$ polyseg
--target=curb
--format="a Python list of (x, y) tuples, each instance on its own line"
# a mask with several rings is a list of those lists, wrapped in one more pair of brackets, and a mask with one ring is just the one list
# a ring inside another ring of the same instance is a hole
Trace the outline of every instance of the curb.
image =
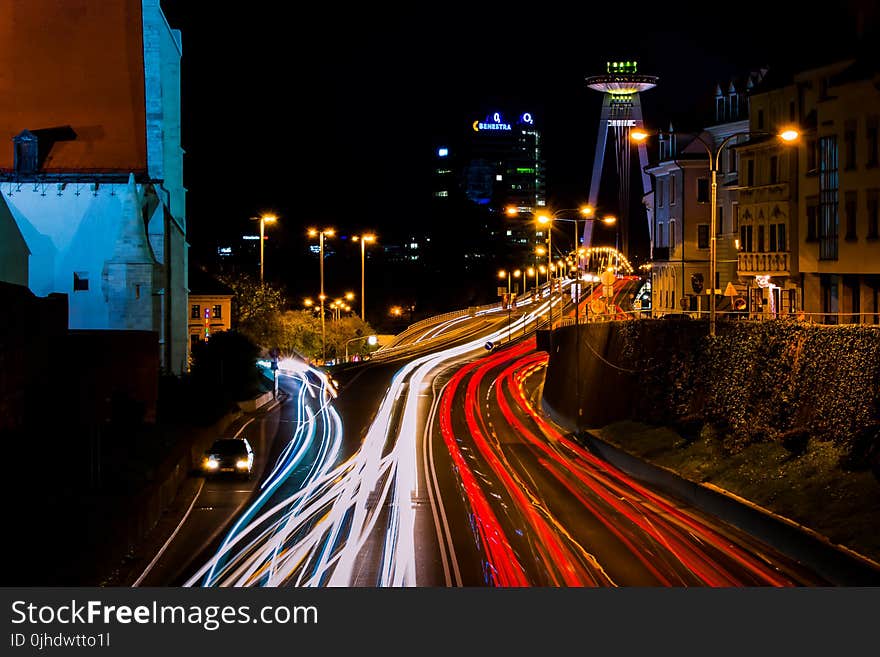
[(748, 533), (816, 572), (836, 586), (880, 586), (880, 564), (842, 545), (834, 543), (819, 533), (712, 484), (694, 482), (680, 476), (672, 470), (646, 462), (606, 442), (586, 430), (584, 442), (588, 448), (607, 462), (642, 481), (646, 482)]

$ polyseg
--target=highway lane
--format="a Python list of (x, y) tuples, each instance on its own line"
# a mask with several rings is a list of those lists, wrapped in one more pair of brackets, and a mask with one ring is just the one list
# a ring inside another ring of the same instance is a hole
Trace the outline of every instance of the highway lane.
[[(541, 414), (537, 402), (547, 353), (536, 351), (532, 339), (459, 367), (444, 386), (434, 418), (442, 439), (430, 445), (436, 469), (446, 474), (440, 492), (451, 530), (437, 542), (457, 555), (462, 586), (786, 586), (824, 584), (823, 580), (749, 536), (686, 505), (651, 490), (603, 462)], [(449, 472), (455, 473), (455, 484), (450, 489)]]

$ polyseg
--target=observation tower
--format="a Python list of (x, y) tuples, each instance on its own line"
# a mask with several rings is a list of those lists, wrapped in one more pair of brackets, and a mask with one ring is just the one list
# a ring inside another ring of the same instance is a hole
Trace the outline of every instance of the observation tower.
[[(604, 94), (599, 123), (597, 140), (588, 201), (591, 206), (596, 207), (609, 131), (613, 134), (618, 182), (619, 208), (618, 234), (619, 238), (618, 248), (629, 257), (629, 230), (630, 180), (631, 173), (630, 154), (631, 150), (630, 132), (634, 128), (643, 126), (640, 94), (655, 87), (658, 81), (656, 76), (639, 73), (637, 61), (608, 61), (605, 74), (585, 77), (587, 86)], [(646, 143), (640, 142), (637, 146), (639, 153), (640, 170), (644, 195), (651, 191), (650, 176), (643, 170), (648, 163)], [(590, 247), (593, 222), (587, 221), (584, 230), (584, 246)]]

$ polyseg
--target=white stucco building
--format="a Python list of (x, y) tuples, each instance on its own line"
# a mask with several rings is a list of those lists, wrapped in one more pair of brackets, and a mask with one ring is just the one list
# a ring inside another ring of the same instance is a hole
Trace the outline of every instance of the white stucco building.
[(188, 342), (186, 216), (182, 165), (180, 95), (181, 34), (169, 26), (157, 0), (120, 0), (97, 3), (84, 0), (13, 0), (0, 6), (0, 95), (16, 100), (0, 108), (0, 280), (27, 286), (39, 297), (55, 292), (68, 294), (70, 329), (155, 330), (162, 369), (175, 374), (186, 369)]

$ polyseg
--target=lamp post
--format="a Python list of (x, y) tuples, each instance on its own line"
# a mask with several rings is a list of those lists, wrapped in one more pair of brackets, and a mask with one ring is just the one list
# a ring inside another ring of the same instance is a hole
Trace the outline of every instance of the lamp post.
[(345, 344), (345, 362), (348, 362), (349, 358), (348, 351), (348, 345), (353, 342), (358, 340), (362, 340), (366, 339), (368, 344), (372, 346), (376, 345), (378, 340), (376, 335), (369, 335), (367, 336), (357, 336), (354, 338), (347, 340)]
[[(727, 136), (716, 148), (713, 144), (707, 143), (699, 133), (693, 135), (705, 148), (708, 158), (711, 177), (710, 188), (710, 264), (709, 283), (710, 287), (709, 302), (710, 309), (709, 326), (709, 335), (713, 338), (716, 334), (716, 288), (717, 246), (716, 242), (717, 202), (717, 175), (721, 151), (735, 138), (741, 136), (767, 136), (774, 134), (763, 131), (739, 131)], [(788, 128), (775, 135), (784, 142), (791, 143), (797, 140), (800, 132), (792, 128)], [(648, 133), (642, 130), (636, 130), (631, 133), (631, 139), (637, 142), (643, 142), (649, 137)]]
[(365, 245), (368, 243), (374, 243), (377, 237), (373, 234), (354, 235), (353, 241), (360, 241), (361, 251), (361, 317), (362, 321), (365, 321)]
[(320, 280), (320, 293), (319, 297), (320, 303), (321, 328), (322, 334), (322, 364), (326, 359), (326, 338), (324, 308), (324, 303), (326, 296), (324, 292), (324, 241), (325, 237), (333, 237), (335, 234), (335, 230), (331, 228), (326, 228), (320, 230), (313, 228), (308, 231), (309, 237), (319, 237)]
[(264, 281), (264, 251), (265, 229), (265, 223), (274, 223), (277, 219), (276, 215), (268, 214), (264, 214), (259, 217), (254, 217), (251, 219), (260, 222), (260, 282), (262, 287)]

